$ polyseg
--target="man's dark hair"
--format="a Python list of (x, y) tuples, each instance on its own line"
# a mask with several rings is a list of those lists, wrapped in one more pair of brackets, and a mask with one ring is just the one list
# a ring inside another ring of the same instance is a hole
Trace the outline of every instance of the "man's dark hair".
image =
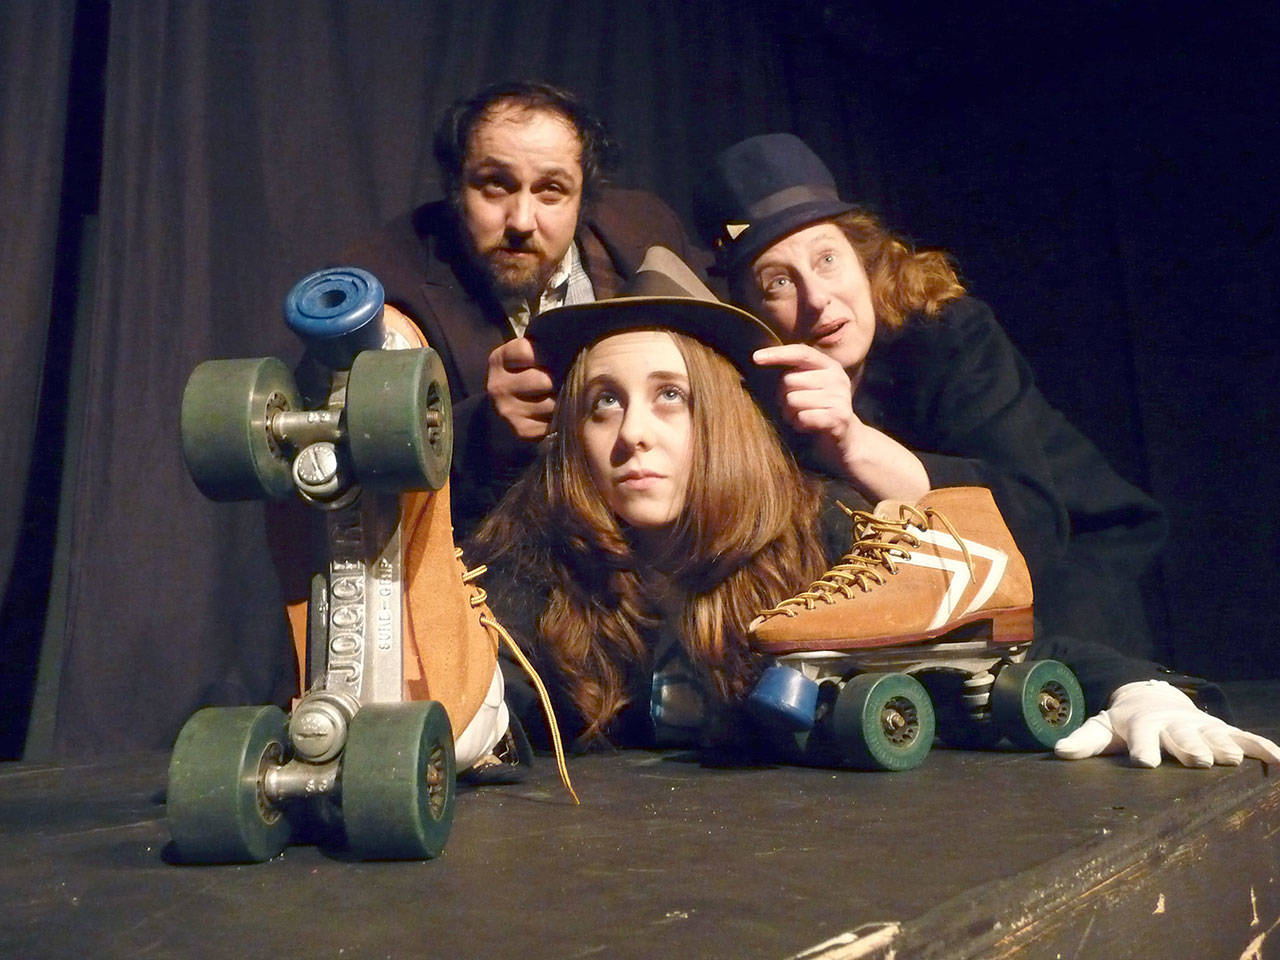
[(456, 101), (442, 115), (434, 132), (433, 150), (446, 196), (456, 200), (462, 184), (462, 174), (469, 140), (476, 127), (499, 105), (560, 115), (575, 129), (581, 144), (581, 159), (584, 198), (590, 199), (604, 183), (606, 170), (615, 161), (616, 145), (605, 124), (571, 93), (548, 84), (528, 81), (505, 81), (487, 86), (470, 97)]

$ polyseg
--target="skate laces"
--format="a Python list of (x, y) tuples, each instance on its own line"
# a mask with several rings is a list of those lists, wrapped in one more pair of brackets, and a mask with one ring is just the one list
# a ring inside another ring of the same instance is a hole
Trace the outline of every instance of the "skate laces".
[[(576, 806), (581, 804), (570, 780), (558, 724), (548, 691), (532, 664), (505, 628), (487, 611), (480, 614), (479, 623), (492, 630), (505, 642), (513, 657), (525, 672), (535, 687), (548, 725), (558, 773), (562, 783)], [(483, 564), (469, 570), (463, 569), (462, 582), (472, 588), (470, 604), (474, 609), (486, 604), (487, 593), (475, 580), (487, 571), (487, 566)], [(455, 555), (460, 563), (462, 559), (462, 548), (455, 548)]]
[(912, 525), (921, 530), (930, 528), (934, 519), (958, 544), (971, 575), (975, 575), (975, 564), (967, 545), (944, 514), (930, 506), (922, 508), (908, 503), (898, 503), (898, 520), (863, 511), (853, 510), (837, 500), (837, 505), (853, 520), (854, 542), (850, 551), (806, 590), (761, 613), (761, 618), (777, 614), (793, 617), (803, 610), (812, 610), (818, 602), (833, 603), (842, 598), (853, 598), (855, 588), (865, 593), (886, 582), (885, 571), (891, 575), (897, 572), (897, 561), (906, 560), (912, 551), (921, 547), (921, 541), (909, 530)]

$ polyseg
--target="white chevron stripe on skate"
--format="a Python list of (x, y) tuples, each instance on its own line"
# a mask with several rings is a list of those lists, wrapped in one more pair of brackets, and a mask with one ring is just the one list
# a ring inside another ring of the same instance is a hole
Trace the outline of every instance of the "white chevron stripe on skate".
[[(902, 562), (924, 568), (938, 569), (951, 574), (947, 589), (928, 629), (938, 629), (951, 618), (971, 580), (968, 565), (964, 562), (963, 551), (956, 539), (946, 532), (920, 529), (912, 525), (907, 528), (918, 539), (956, 554), (955, 558), (913, 553)], [(963, 540), (971, 555), (988, 561), (990, 568), (982, 579), (974, 596), (964, 610), (966, 614), (978, 609), (989, 600), (1002, 579), (1007, 566), (1007, 555), (1002, 551), (968, 540)]]
[[(963, 540), (971, 555), (987, 560), (991, 566), (973, 599), (966, 608), (965, 613), (971, 612), (987, 602), (995, 591), (1003, 577), (1009, 561), (1006, 552), (969, 540)], [(954, 550), (963, 558), (963, 552), (953, 537), (942, 531), (920, 531), (917, 535), (921, 540)]]
[(963, 559), (955, 560), (930, 554), (912, 553), (907, 557), (899, 561), (907, 565), (940, 570), (950, 575), (947, 588), (933, 619), (926, 629), (938, 629), (949, 620), (971, 580), (968, 568)]

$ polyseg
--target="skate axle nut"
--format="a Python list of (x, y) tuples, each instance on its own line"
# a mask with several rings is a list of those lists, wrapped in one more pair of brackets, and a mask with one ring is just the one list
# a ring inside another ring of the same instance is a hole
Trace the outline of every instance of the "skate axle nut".
[(348, 694), (332, 691), (316, 691), (304, 697), (294, 709), (288, 723), (288, 735), (296, 757), (311, 763), (323, 763), (338, 756), (345, 745), (349, 722), (359, 707), (356, 699)]
[(345, 485), (340, 474), (338, 453), (334, 445), (328, 442), (317, 442), (305, 447), (295, 459), (292, 467), (294, 480), (303, 493), (313, 498), (324, 500), (332, 498), (342, 491)]

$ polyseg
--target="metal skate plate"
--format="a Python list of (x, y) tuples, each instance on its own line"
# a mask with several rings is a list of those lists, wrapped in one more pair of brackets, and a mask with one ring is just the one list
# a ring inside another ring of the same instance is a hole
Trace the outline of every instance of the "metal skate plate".
[(323, 688), (352, 695), (362, 704), (401, 701), (403, 680), (402, 623), (403, 569), (398, 501), (395, 495), (373, 495), (366, 491), (354, 504), (326, 515), (326, 534), (329, 555), (326, 663), (323, 669)]
[(1010, 645), (996, 644), (979, 639), (918, 645), (838, 651), (802, 651), (776, 657), (777, 663), (796, 669), (815, 682), (833, 678), (842, 679), (853, 673), (884, 670), (911, 674), (927, 669), (948, 669), (960, 671), (973, 675), (984, 673), (1003, 660), (1018, 662), (1025, 658), (1028, 643)]
[[(403, 698), (403, 557), (398, 495), (365, 491), (354, 503), (326, 513), (327, 590), (313, 599), (326, 601), (313, 615), (313, 623), (323, 623), (321, 642), (309, 646), (322, 652), (323, 662), (308, 663), (308, 686), (351, 695), (360, 703), (397, 702)], [(349, 370), (333, 370), (329, 384), (328, 409), (339, 409), (345, 404)], [(399, 333), (389, 330), (384, 334), (383, 349), (409, 349), (412, 345)]]

